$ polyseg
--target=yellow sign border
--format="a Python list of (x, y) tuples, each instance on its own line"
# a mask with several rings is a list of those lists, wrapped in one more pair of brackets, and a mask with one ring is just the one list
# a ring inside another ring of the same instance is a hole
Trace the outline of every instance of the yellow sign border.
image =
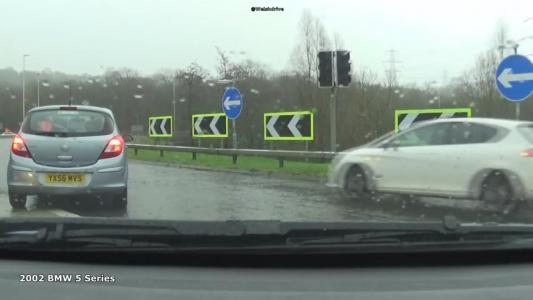
[[(274, 112), (264, 113), (264, 120), (263, 124), (264, 132), (264, 140), (267, 141), (314, 141), (314, 113), (311, 111), (294, 111), (292, 112)], [(310, 130), (310, 136), (302, 137), (267, 137), (267, 120), (266, 122), (268, 116), (274, 116), (276, 115), (280, 116), (293, 115), (311, 115)]]
[(394, 119), (395, 125), (395, 131), (398, 132), (398, 118), (400, 114), (417, 113), (441, 113), (452, 112), (457, 113), (466, 112), (468, 118), (472, 116), (472, 108), (434, 108), (430, 109), (407, 109), (395, 110), (395, 115)]
[[(165, 138), (173, 137), (173, 117), (171, 116), (156, 116), (152, 117), (149, 117), (148, 120), (149, 121), (148, 126), (148, 131), (149, 137), (167, 137)], [(171, 133), (169, 134), (163, 134), (159, 135), (159, 134), (154, 135), (150, 135), (150, 126), (151, 120), (157, 120), (159, 119), (170, 119)]]
[[(193, 138), (227, 138), (229, 135), (229, 125), (228, 117), (223, 113), (209, 113), (205, 114), (193, 114), (191, 117), (191, 133)], [(226, 129), (226, 133), (224, 134), (217, 134), (219, 135), (213, 134), (195, 134), (194, 129), (194, 121), (195, 117), (214, 117), (216, 116), (221, 116), (225, 117), (226, 121), (225, 123)]]

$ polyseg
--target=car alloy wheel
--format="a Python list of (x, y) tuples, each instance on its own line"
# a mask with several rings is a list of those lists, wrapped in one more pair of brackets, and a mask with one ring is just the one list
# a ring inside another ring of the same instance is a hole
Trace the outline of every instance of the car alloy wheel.
[(356, 199), (364, 197), (368, 193), (367, 187), (367, 183), (366, 178), (364, 172), (362, 168), (356, 165), (351, 167), (348, 171), (345, 178), (344, 189), (347, 194), (352, 198)]
[(491, 174), (483, 181), (481, 189), (482, 191), (481, 195), (481, 199), (488, 205), (492, 206), (499, 210), (502, 210), (509, 206), (513, 201), (513, 191), (511, 186), (505, 175), (497, 171)]

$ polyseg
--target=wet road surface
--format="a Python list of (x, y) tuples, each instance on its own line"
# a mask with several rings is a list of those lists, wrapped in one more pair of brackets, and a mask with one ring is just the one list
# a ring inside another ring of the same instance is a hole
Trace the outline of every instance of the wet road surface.
[(129, 201), (127, 210), (113, 209), (109, 203), (92, 198), (84, 199), (74, 198), (52, 199), (48, 200), (29, 196), (26, 210), (12, 210), (8, 201), (5, 173), (9, 148), (10, 139), (0, 139), (0, 212), (0, 217), (28, 216), (33, 217), (111, 217), (141, 219), (203, 220), (253, 219), (258, 220), (307, 221), (407, 221), (440, 220), (446, 215), (455, 215), (460, 221), (475, 222), (533, 222), (533, 209), (525, 206), (513, 215), (507, 215), (480, 208), (479, 201), (474, 201), (428, 198), (410, 199), (389, 195), (376, 195), (367, 199), (357, 200), (348, 199), (340, 193), (325, 186), (325, 178), (313, 181), (294, 178), (276, 178), (265, 175), (201, 170), (129, 160)]

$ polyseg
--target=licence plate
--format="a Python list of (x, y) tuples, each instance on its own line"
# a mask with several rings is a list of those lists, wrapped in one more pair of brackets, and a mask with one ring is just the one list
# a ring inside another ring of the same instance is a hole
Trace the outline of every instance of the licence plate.
[(85, 175), (83, 174), (71, 173), (49, 173), (47, 174), (46, 175), (46, 182), (52, 184), (68, 184), (79, 185), (83, 184), (85, 180)]

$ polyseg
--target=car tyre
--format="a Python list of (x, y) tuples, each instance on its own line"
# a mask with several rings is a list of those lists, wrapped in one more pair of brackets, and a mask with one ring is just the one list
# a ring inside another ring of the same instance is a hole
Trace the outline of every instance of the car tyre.
[(122, 192), (119, 194), (113, 195), (113, 199), (112, 197), (113, 203), (113, 207), (116, 209), (123, 209), (127, 208), (128, 199), (127, 194), (127, 188), (126, 190)]
[(502, 172), (496, 171), (492, 173), (482, 182), (480, 198), (485, 204), (501, 212), (505, 213), (509, 213), (517, 207), (512, 186), (506, 176)]
[(9, 201), (12, 208), (16, 209), (20, 209), (25, 208), (26, 203), (26, 199), (27, 199), (26, 195), (16, 194), (11, 194), (10, 192), (9, 197)]
[(344, 191), (349, 198), (356, 199), (360, 199), (368, 197), (369, 193), (366, 176), (364, 171), (359, 165), (355, 165), (350, 167), (345, 176), (344, 185)]

